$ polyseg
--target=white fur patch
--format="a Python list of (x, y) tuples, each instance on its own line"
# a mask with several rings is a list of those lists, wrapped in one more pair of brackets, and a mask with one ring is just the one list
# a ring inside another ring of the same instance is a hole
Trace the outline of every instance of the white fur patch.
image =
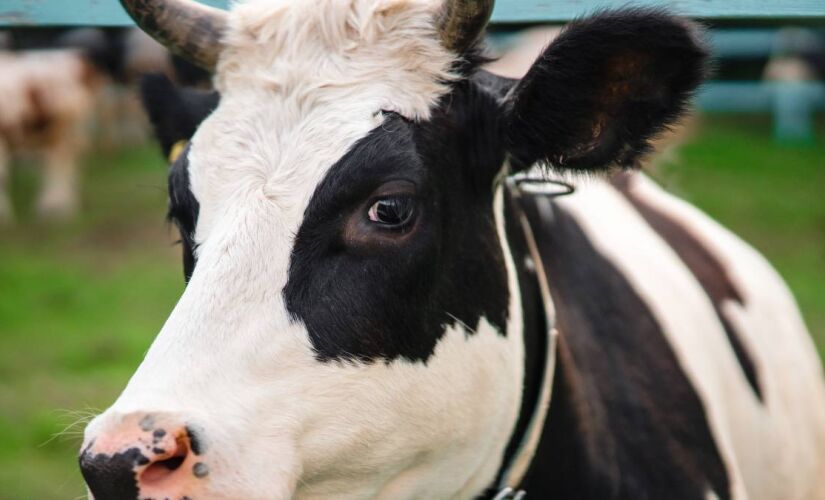
[(380, 109), (392, 110), (412, 119), (426, 118), (439, 97), (447, 91), (446, 83), (455, 77), (449, 72), (456, 56), (442, 47), (435, 33), (433, 18), (437, 3), (427, 0), (249, 0), (233, 8), (230, 17), (230, 29), (225, 38), (226, 48), (220, 58), (216, 83), (222, 93), (245, 87), (267, 90), (271, 98), (287, 98), (300, 113), (313, 109), (319, 104), (335, 101), (357, 106), (365, 98), (375, 112)]

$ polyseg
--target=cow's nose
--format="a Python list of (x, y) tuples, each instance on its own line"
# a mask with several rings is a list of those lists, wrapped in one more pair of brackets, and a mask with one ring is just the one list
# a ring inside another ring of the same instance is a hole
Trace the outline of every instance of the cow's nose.
[(193, 493), (208, 474), (208, 465), (201, 459), (202, 436), (195, 433), (192, 427), (175, 422), (173, 418), (157, 414), (130, 414), (118, 419), (118, 423), (98, 435), (93, 436), (79, 457), (81, 471), (94, 500), (122, 500), (142, 498), (161, 498), (176, 499), (191, 498)]

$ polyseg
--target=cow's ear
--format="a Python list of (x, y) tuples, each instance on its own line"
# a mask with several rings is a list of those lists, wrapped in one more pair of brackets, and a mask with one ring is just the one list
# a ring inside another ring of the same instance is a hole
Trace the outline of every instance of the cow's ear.
[(704, 78), (708, 53), (701, 39), (701, 30), (691, 22), (656, 10), (632, 9), (602, 12), (590, 18), (573, 22), (549, 45), (508, 97), (505, 123), (508, 147), (514, 169), (524, 168), (538, 161), (558, 169), (599, 170), (615, 164), (628, 166), (649, 149), (652, 138), (682, 115), (693, 92)]
[(192, 137), (202, 121), (217, 107), (220, 95), (216, 92), (176, 86), (167, 76), (160, 74), (151, 74), (143, 77), (141, 81), (141, 98), (154, 130), (155, 135), (160, 143), (164, 155), (168, 157), (175, 144), (184, 141), (188, 141)]

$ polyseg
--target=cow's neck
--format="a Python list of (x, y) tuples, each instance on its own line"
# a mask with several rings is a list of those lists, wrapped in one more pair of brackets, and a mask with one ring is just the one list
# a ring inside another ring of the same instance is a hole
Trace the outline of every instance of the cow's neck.
[[(519, 487), (530, 497), (542, 497), (545, 492), (556, 489), (559, 484), (576, 485), (597, 466), (588, 460), (586, 451), (593, 443), (587, 440), (593, 437), (581, 431), (583, 425), (587, 425), (589, 418), (581, 405), (574, 404), (581, 396), (574, 381), (582, 379), (578, 375), (562, 331), (557, 340), (553, 372), (550, 409), (544, 422), (539, 443)], [(541, 363), (546, 360), (538, 354), (546, 351), (547, 323), (541, 290), (534, 262), (523, 230), (518, 219), (522, 212), (532, 224), (540, 224), (542, 216), (534, 199), (520, 202), (508, 193), (506, 206), (507, 238), (515, 262), (522, 303), (524, 328), (523, 337), (525, 352), (525, 375), (522, 402), (516, 428), (505, 453), (505, 463), (512, 459), (538, 401), (541, 388)], [(488, 491), (487, 498), (494, 498), (499, 489), (497, 484)], [(550, 276), (544, 275), (551, 287)], [(541, 264), (538, 269), (547, 271)]]
[[(687, 377), (655, 316), (629, 280), (593, 243), (576, 218), (561, 204), (535, 198), (525, 205), (533, 223), (556, 310), (559, 334), (551, 404), (538, 448), (522, 486), (531, 498), (572, 498), (583, 499), (624, 498), (704, 498), (710, 490), (720, 498), (730, 498), (727, 474), (710, 430), (701, 400)], [(525, 317), (535, 316), (525, 291)], [(527, 326), (524, 337), (527, 344), (538, 329)], [(528, 390), (532, 381), (526, 379)]]
[[(599, 470), (610, 476), (610, 471), (604, 471), (605, 460), (593, 460), (593, 451), (603, 439), (610, 439), (594, 431), (603, 429), (593, 423), (586, 406), (580, 403), (586, 398), (580, 385), (587, 382), (588, 374), (581, 374), (573, 361), (564, 331), (560, 331), (554, 342), (551, 361), (552, 379), (550, 408), (542, 422), (538, 444), (526, 470), (516, 489), (525, 491), (529, 498), (545, 498), (548, 492), (574, 493), (583, 485), (598, 480)], [(541, 399), (544, 365), (547, 361), (547, 342), (552, 341), (548, 333), (548, 320), (557, 328), (552, 297), (542, 293), (542, 280), (552, 288), (552, 273), (548, 274), (540, 256), (530, 250), (528, 239), (533, 235), (526, 235), (519, 218), (522, 214), (536, 231), (541, 231), (541, 221), (552, 215), (541, 211), (554, 210), (550, 195), (537, 202), (541, 195), (524, 195), (528, 199), (515, 200), (512, 192), (508, 192), (505, 205), (507, 238), (515, 263), (522, 304), (524, 330), (522, 335), (525, 351), (525, 375), (522, 401), (518, 420), (505, 454), (503, 467), (495, 485), (489, 489), (485, 498), (495, 498), (500, 491), (502, 475), (518, 453), (519, 444), (529, 430), (528, 425)]]

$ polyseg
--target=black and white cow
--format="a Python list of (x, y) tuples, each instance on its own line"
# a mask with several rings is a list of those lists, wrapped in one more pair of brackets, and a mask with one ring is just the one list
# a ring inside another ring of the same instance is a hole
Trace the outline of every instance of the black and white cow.
[(694, 208), (666, 194), (639, 173), (589, 176), (574, 195), (557, 199), (508, 188), (508, 175), (530, 171), (592, 173), (636, 165), (654, 135), (678, 118), (703, 75), (706, 53), (695, 25), (655, 10), (608, 11), (570, 24), (518, 82), (483, 72), (477, 43), (492, 9), (492, 1), (364, 0), (246, 0), (226, 13), (181, 0), (123, 0), (133, 16), (151, 35), (214, 72), (217, 94), (177, 94), (157, 80), (147, 91), (150, 110), (167, 153), (179, 139), (192, 140), (170, 169), (170, 214), (182, 231), (187, 289), (121, 397), (88, 426), (79, 464), (94, 499), (518, 498), (629, 499), (811, 499), (825, 496), (825, 391), (821, 367), (791, 295), (775, 272), (755, 251)]

